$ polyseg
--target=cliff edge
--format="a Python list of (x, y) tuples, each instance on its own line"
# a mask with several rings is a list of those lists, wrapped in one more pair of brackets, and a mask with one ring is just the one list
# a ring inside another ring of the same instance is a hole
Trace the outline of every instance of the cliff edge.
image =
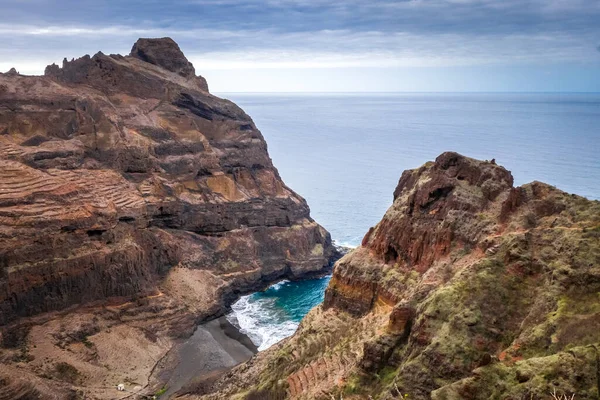
[(449, 152), (416, 169), (403, 172), (394, 194), (394, 201), (380, 222), (365, 235), (362, 245), (337, 262), (322, 305), (314, 309), (304, 319), (295, 335), (241, 365), (208, 389), (205, 385), (181, 398), (300, 399), (432, 399), (436, 400), (481, 399), (547, 399), (554, 395), (596, 400), (600, 390), (600, 331), (600, 203), (566, 193), (538, 181), (515, 188), (511, 173), (493, 161), (480, 161)]
[(85, 398), (113, 398), (102, 390), (124, 379), (129, 367), (137, 367), (127, 378), (146, 386), (149, 373), (178, 337), (188, 336), (199, 321), (221, 314), (235, 297), (283, 278), (298, 278), (327, 271), (334, 252), (328, 232), (311, 219), (306, 201), (283, 183), (268, 154), (266, 142), (250, 117), (234, 103), (209, 94), (206, 79), (195, 75), (195, 69), (172, 39), (139, 39), (128, 56), (97, 54), (46, 67), (45, 76), (22, 76), (14, 71), (0, 75), (0, 320), (2, 349), (0, 375), (18, 367), (32, 375), (15, 374), (4, 383), (19, 388), (19, 379), (26, 378), (26, 386), (45, 386), (50, 378), (55, 388), (41, 393), (93, 386), (99, 391), (83, 393)]

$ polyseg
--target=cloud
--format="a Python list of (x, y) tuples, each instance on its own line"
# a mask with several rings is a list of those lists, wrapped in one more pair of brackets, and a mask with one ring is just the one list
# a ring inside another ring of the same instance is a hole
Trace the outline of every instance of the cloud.
[(35, 25), (68, 25), (76, 21), (83, 25), (101, 24), (111, 26), (154, 23), (161, 26), (185, 30), (192, 29), (248, 30), (273, 29), (279, 32), (333, 30), (371, 31), (422, 33), (473, 33), (502, 34), (519, 32), (590, 31), (598, 32), (597, 22), (600, 16), (600, 2), (593, 0), (356, 0), (174, 0), (167, 3), (162, 0), (107, 0), (100, 2), (93, 0), (63, 0), (57, 5), (55, 1), (39, 0), (3, 0), (3, 10), (0, 22), (17, 21), (27, 21)]
[(0, 24), (0, 34), (11, 39), (0, 42), (0, 66), (14, 65), (29, 73), (41, 73), (46, 64), (99, 51), (127, 54), (136, 38), (170, 36), (176, 40), (200, 72), (205, 69), (348, 68), (373, 68), (554, 64), (560, 63), (597, 64), (597, 57), (588, 50), (596, 47), (600, 31), (600, 2), (593, 0), (254, 0), (175, 0), (167, 4), (162, 0), (134, 0), (125, 2), (118, 0), (62, 0), (59, 6), (51, 0), (4, 0)]
[[(590, 61), (589, 44), (581, 41), (580, 37), (569, 35), (556, 36), (515, 34), (502, 36), (484, 35), (473, 37), (462, 34), (422, 34), (338, 31), (303, 32), (279, 34), (269, 30), (257, 31), (237, 31), (205, 30), (180, 31), (165, 29), (139, 29), (122, 26), (95, 30), (81, 27), (39, 28), (22, 27), (20, 31), (25, 37), (21, 42), (26, 48), (21, 52), (5, 48), (10, 57), (2, 57), (3, 63), (16, 66), (27, 73), (41, 73), (47, 64), (61, 61), (63, 57), (71, 58), (94, 53), (99, 50), (108, 53), (127, 54), (138, 36), (171, 36), (176, 40), (200, 73), (207, 70), (228, 70), (294, 68), (299, 69), (322, 68), (368, 68), (425, 67), (490, 65), (551, 64), (557, 61), (584, 63)], [(14, 28), (0, 26), (1, 33)], [(205, 41), (198, 43), (197, 37), (203, 37)], [(4, 52), (0, 46), (0, 54)]]

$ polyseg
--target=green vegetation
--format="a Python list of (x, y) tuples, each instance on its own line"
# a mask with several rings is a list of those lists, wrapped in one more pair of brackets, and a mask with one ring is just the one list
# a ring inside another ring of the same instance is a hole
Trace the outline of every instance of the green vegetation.
[(499, 363), (482, 368), (478, 370), (477, 379), (467, 378), (443, 387), (433, 392), (431, 396), (432, 400), (451, 400), (464, 398), (462, 394), (467, 393), (477, 394), (473, 399), (505, 398), (542, 400), (547, 399), (553, 394), (561, 393), (557, 397), (562, 399), (566, 395), (569, 400), (576, 393), (576, 400), (589, 399), (597, 399), (599, 386), (595, 378), (596, 374), (596, 368), (597, 346), (576, 347), (567, 352), (563, 352), (544, 357), (527, 359), (510, 365)]
[(316, 256), (322, 256), (324, 253), (324, 249), (322, 244), (318, 243), (313, 247), (313, 248), (311, 251), (311, 255)]
[(82, 340), (82, 344), (83, 343), (85, 347), (90, 348), (92, 348), (94, 346), (93, 342), (91, 342), (87, 336), (84, 336)]
[(361, 378), (356, 374), (352, 374), (347, 380), (344, 386), (343, 387), (343, 393), (347, 395), (353, 394), (357, 394), (361, 393)]
[(55, 375), (57, 379), (74, 384), (79, 380), (80, 374), (78, 370), (72, 365), (65, 362), (61, 362), (55, 365)]
[[(600, 288), (600, 203), (565, 194), (544, 184), (536, 183), (522, 187), (515, 206), (504, 207), (505, 198), (482, 209), (473, 201), (481, 198), (480, 188), (472, 188), (464, 181), (453, 192), (453, 201), (466, 206), (447, 215), (437, 226), (433, 215), (419, 216), (428, 229), (413, 241), (402, 242), (405, 252), (414, 251), (424, 255), (413, 265), (394, 256), (396, 264), (386, 263), (385, 245), (381, 247), (382, 254), (357, 250), (338, 265), (334, 285), (340, 300), (327, 315), (313, 313), (306, 317), (296, 335), (270, 355), (268, 367), (260, 369), (259, 383), (246, 399), (275, 398), (286, 388), (287, 378), (293, 374), (292, 389), (306, 391), (305, 384), (295, 386), (298, 376), (311, 380), (316, 375), (313, 368), (322, 358), (338, 360), (341, 355), (351, 368), (327, 367), (337, 372), (335, 384), (309, 384), (309, 390), (324, 390), (322, 398), (389, 400), (401, 398), (443, 400), (525, 399), (530, 400), (565, 399), (588, 400), (600, 398), (599, 364)], [(410, 305), (407, 319), (408, 338), (388, 341), (389, 314), (395, 302)], [(352, 301), (371, 301), (371, 312), (362, 317), (352, 317)], [(394, 231), (393, 218), (407, 218), (401, 204), (384, 217), (385, 228)], [(431, 264), (425, 252), (440, 254)], [(409, 202), (406, 192), (397, 202)], [(472, 214), (469, 207), (480, 211)]]

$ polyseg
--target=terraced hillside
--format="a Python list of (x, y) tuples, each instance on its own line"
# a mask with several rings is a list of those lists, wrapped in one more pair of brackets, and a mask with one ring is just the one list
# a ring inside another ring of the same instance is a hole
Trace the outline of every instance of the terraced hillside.
[[(250, 117), (232, 102), (210, 95), (205, 79), (198, 76), (175, 42), (165, 39), (139, 39), (128, 56), (97, 54), (46, 67), (45, 76), (21, 76), (14, 70), (0, 76), (0, 318), (1, 334), (0, 375), (12, 382), (24, 378), (29, 384), (54, 375), (54, 390), (83, 390), (86, 398), (107, 398), (102, 394), (84, 391), (91, 387), (111, 386), (125, 376), (113, 373), (140, 364), (131, 379), (143, 385), (155, 364), (178, 337), (189, 335), (197, 322), (221, 313), (235, 297), (285, 277), (292, 279), (327, 272), (334, 250), (328, 233), (311, 219), (307, 202), (284, 184), (268, 156), (266, 142)], [(155, 348), (151, 356), (119, 360), (119, 342), (105, 332), (123, 329), (141, 340), (133, 348)], [(55, 369), (63, 361), (79, 371), (77, 383), (56, 379)], [(88, 315), (94, 323), (84, 323), (78, 315)], [(89, 342), (94, 351), (76, 345)], [(119, 307), (110, 312), (101, 307)]]

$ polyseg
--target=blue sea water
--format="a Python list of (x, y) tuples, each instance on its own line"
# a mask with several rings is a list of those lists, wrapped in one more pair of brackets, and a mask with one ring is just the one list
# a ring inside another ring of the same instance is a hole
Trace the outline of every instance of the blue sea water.
[(228, 317), (229, 321), (241, 328), (241, 331), (248, 335), (253, 342), (260, 350), (264, 350), (280, 340), (293, 334), (302, 318), (314, 307), (323, 301), (324, 291), (330, 279), (330, 275), (319, 279), (291, 282), (286, 280), (273, 285), (263, 292), (259, 292), (243, 297), (232, 306), (232, 312)]
[[(270, 154), (285, 183), (307, 199), (313, 218), (327, 228), (339, 244), (357, 246), (369, 228), (377, 223), (391, 204), (393, 191), (403, 170), (417, 167), (445, 151), (455, 151), (478, 159), (493, 159), (513, 172), (516, 185), (538, 180), (554, 185), (563, 190), (600, 200), (600, 94), (556, 93), (552, 94), (230, 94), (221, 95), (237, 103), (251, 116), (267, 141)], [(292, 333), (303, 311), (292, 312), (295, 303), (316, 304), (321, 300), (325, 281), (294, 283), (294, 295), (281, 289), (255, 294), (240, 301), (260, 305), (256, 310), (258, 324), (270, 318), (271, 324), (284, 324), (275, 329), (261, 327), (268, 339), (260, 339), (253, 333), (255, 340), (270, 343)]]

